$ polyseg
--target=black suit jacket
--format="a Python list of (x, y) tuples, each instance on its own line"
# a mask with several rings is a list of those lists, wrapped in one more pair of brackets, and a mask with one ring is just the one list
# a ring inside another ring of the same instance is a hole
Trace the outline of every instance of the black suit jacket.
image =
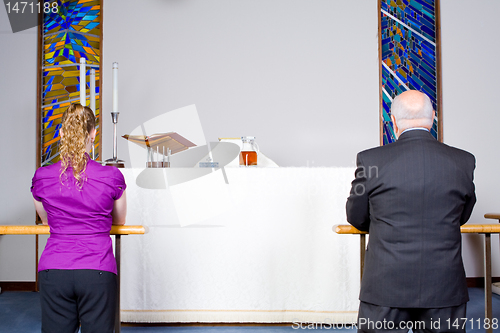
[(438, 308), (458, 305), (468, 301), (466, 278), (461, 255), (461, 237), (460, 228), (469, 218), (476, 200), (473, 178), (475, 159), (472, 154), (440, 143), (428, 132), (423, 130), (412, 130), (402, 134), (396, 142), (361, 152), (357, 156), (356, 176), (346, 206), (348, 222), (358, 229), (369, 232), (363, 279), (361, 285), (360, 300), (377, 305), (402, 308)]

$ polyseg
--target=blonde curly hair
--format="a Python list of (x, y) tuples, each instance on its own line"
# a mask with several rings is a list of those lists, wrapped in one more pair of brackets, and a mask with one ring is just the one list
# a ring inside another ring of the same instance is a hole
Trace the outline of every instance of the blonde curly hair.
[(76, 179), (77, 187), (81, 189), (85, 181), (85, 171), (89, 157), (86, 153), (86, 145), (89, 139), (91, 131), (95, 128), (95, 117), (93, 112), (89, 107), (85, 107), (80, 104), (71, 104), (65, 112), (62, 117), (61, 137), (59, 151), (60, 151), (61, 167), (60, 180), (63, 184), (67, 178), (66, 171), (71, 166), (74, 178)]

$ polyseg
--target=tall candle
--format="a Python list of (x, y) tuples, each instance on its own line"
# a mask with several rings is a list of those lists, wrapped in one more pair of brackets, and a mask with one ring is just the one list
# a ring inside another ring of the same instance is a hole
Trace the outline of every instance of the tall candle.
[(86, 103), (86, 59), (82, 57), (80, 59), (80, 104), (85, 107)]
[[(95, 89), (95, 69), (91, 68), (90, 73), (90, 107), (94, 113), (95, 116), (95, 104), (96, 100)], [(92, 146), (92, 159), (95, 160), (95, 148), (93, 143)]]
[(118, 64), (119, 63), (115, 62), (113, 64), (113, 99), (112, 112), (118, 112)]
[(91, 69), (90, 72), (90, 107), (94, 113), (95, 115), (95, 104), (96, 100), (95, 87), (95, 69)]

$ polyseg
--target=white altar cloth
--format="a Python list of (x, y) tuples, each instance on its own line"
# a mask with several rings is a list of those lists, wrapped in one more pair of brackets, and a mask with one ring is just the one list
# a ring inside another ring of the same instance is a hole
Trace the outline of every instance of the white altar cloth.
[[(122, 322), (278, 322), (351, 323), (356, 321), (359, 287), (359, 238), (352, 235), (337, 235), (332, 230), (333, 224), (346, 224), (345, 205), (355, 168), (226, 168), (227, 184), (221, 170), (210, 176), (219, 177), (222, 185), (211, 188), (191, 186), (180, 192), (195, 191), (192, 201), (179, 206), (176, 185), (166, 189), (145, 189), (136, 185), (136, 178), (143, 169), (122, 169), (127, 183), (128, 223), (146, 225), (150, 232), (142, 236), (122, 237), (121, 296)], [(218, 217), (213, 213), (207, 214), (208, 218), (193, 225), (181, 226), (178, 217), (187, 209), (206, 209), (212, 205), (217, 206)]]

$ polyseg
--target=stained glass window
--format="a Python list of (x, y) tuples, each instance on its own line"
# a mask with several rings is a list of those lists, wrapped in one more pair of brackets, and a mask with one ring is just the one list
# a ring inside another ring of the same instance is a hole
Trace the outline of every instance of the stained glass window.
[(437, 120), (441, 117), (440, 103), (438, 99), (440, 86), (439, 77), (438, 51), (439, 43), (438, 24), (439, 20), (438, 13), (439, 0), (380, 0), (380, 18), (381, 80), (381, 100), (382, 144), (387, 144), (396, 140), (392, 123), (390, 117), (390, 109), (392, 101), (397, 95), (407, 90), (418, 90), (427, 94), (431, 98), (436, 115), (431, 132), (435, 138), (440, 139), (439, 132), (440, 122)]
[(41, 87), (39, 87), (41, 94), (39, 111), (41, 115), (40, 142), (40, 166), (51, 164), (59, 161), (59, 144), (62, 113), (74, 102), (79, 103), (80, 97), (80, 58), (86, 58), (86, 106), (90, 105), (90, 69), (95, 69), (96, 105), (94, 112), (97, 118), (97, 132), (94, 149), (95, 153), (95, 160), (99, 158), (101, 138), (100, 103), (100, 82), (101, 68), (100, 63), (102, 38), (101, 29), (101, 11), (102, 5), (100, 0), (60, 0), (56, 1), (43, 1), (58, 9), (42, 15), (42, 24), (40, 28), (41, 37), (39, 38), (40, 44)]

